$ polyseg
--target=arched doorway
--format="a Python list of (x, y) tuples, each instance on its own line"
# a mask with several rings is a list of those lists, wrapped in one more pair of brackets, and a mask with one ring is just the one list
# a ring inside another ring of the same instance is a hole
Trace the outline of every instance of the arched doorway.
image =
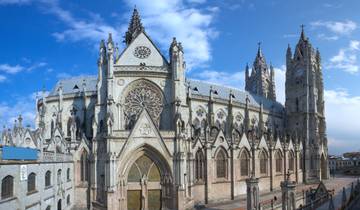
[(61, 210), (62, 208), (61, 198), (58, 202), (57, 206), (57, 210)]
[(166, 189), (166, 181), (159, 168), (158, 164), (147, 155), (143, 154), (132, 164), (128, 173), (127, 180), (128, 185), (127, 188), (127, 210), (158, 210), (162, 209), (166, 192), (162, 192)]
[(321, 163), (320, 161), (321, 165), (321, 178), (322, 180), (327, 179), (327, 162), (324, 156), (324, 154), (322, 154), (321, 157)]

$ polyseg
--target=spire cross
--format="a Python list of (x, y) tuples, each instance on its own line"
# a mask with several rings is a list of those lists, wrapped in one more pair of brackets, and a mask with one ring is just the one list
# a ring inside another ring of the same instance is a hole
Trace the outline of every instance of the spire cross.
[(306, 25), (302, 24), (300, 25), (300, 26), (303, 31), (305, 26)]
[(258, 47), (260, 48), (262, 43), (260, 42), (258, 42)]

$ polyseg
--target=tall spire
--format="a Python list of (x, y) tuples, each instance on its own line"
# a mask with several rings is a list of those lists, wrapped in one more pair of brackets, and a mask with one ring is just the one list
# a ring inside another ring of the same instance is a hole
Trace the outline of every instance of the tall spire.
[(258, 46), (257, 57), (262, 57), (261, 43), (262, 42), (258, 42)]
[(140, 16), (137, 9), (136, 10), (136, 6), (133, 11), (132, 17), (129, 24), (128, 30), (125, 35), (125, 40), (124, 42), (128, 45), (132, 42), (135, 37), (141, 32), (144, 31), (144, 27), (142, 25)]
[(303, 24), (299, 27), (301, 27), (301, 34), (300, 38), (303, 40), (306, 40), (306, 35), (305, 37), (304, 29), (305, 25)]

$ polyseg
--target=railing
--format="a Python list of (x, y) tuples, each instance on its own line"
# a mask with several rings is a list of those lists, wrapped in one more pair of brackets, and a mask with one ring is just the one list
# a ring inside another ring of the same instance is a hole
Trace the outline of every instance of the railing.
[(51, 152), (43, 152), (42, 161), (50, 161), (48, 162), (57, 161), (71, 161), (72, 159), (72, 155), (68, 154), (55, 153)]

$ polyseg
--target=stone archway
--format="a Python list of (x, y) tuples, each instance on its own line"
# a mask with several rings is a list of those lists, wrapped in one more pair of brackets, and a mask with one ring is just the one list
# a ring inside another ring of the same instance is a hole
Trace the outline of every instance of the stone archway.
[(127, 210), (149, 210), (172, 209), (174, 198), (172, 188), (173, 190), (172, 178), (169, 166), (159, 153), (153, 151), (148, 149), (150, 148), (144, 147), (141, 152), (133, 154), (125, 172), (126, 176), (126, 195), (124, 196), (126, 200), (125, 205)]
[(321, 180), (327, 179), (328, 178), (327, 175), (328, 170), (327, 169), (327, 162), (324, 156), (324, 153), (323, 155), (322, 153), (320, 162), (321, 168)]

